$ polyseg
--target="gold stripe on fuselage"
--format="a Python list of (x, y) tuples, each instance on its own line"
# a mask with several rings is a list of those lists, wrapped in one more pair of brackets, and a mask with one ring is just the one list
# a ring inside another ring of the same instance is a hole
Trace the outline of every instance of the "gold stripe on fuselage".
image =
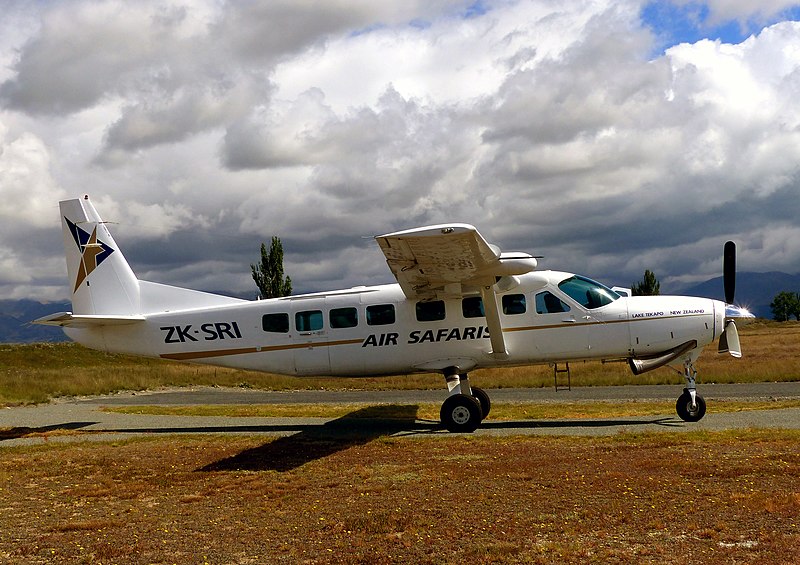
[(358, 344), (362, 343), (363, 339), (354, 339), (350, 340), (345, 340), (322, 342), (297, 343), (277, 346), (266, 346), (204, 351), (170, 353), (160, 354), (161, 358), (173, 360), (189, 360), (257, 353), (281, 351), (306, 348), (310, 349), (318, 347), (329, 347), (333, 346)]

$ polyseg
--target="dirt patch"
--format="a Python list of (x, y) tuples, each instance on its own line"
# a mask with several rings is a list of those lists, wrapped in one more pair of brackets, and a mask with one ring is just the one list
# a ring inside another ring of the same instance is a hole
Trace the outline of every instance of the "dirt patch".
[(697, 440), (670, 433), (608, 438), (516, 437), (512, 438), (432, 437), (410, 441), (377, 436), (314, 436), (269, 439), (253, 436), (163, 437), (122, 442), (0, 449), (0, 562), (17, 563), (567, 563), (800, 562), (800, 435), (791, 432), (702, 434)]

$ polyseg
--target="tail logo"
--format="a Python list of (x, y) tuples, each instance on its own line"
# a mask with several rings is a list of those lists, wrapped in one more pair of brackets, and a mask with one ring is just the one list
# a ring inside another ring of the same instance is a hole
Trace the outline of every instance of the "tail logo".
[(114, 252), (114, 249), (97, 239), (97, 227), (96, 224), (91, 234), (82, 229), (65, 217), (65, 220), (76, 244), (81, 253), (80, 263), (78, 267), (76, 279), (73, 293), (75, 293), (86, 278), (106, 259)]

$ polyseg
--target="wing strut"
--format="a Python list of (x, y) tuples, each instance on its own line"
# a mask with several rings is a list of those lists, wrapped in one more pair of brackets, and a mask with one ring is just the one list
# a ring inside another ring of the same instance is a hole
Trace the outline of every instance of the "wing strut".
[(492, 348), (490, 355), (499, 360), (507, 359), (509, 355), (506, 349), (495, 292), (492, 285), (481, 285), (481, 293), (487, 324), (490, 334), (490, 340)]

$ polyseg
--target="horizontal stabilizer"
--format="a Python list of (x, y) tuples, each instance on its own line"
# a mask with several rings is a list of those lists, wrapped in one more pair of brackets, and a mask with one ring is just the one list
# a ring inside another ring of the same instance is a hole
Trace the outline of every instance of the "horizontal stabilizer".
[(67, 327), (84, 327), (114, 325), (123, 325), (137, 323), (145, 320), (145, 316), (115, 316), (93, 315), (76, 315), (70, 312), (61, 312), (45, 316), (34, 321), (33, 324)]

